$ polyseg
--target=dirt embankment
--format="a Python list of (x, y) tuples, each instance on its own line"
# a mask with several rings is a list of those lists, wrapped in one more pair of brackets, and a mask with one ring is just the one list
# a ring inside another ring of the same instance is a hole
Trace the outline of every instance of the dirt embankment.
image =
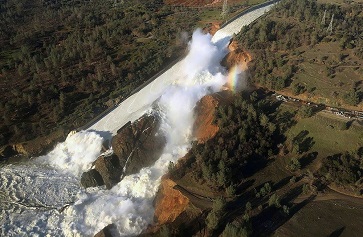
[(235, 66), (238, 66), (239, 70), (242, 71), (246, 71), (248, 68), (248, 63), (252, 60), (252, 56), (247, 52), (242, 49), (235, 40), (232, 40), (228, 46), (229, 52), (223, 60), (222, 59), (221, 65), (226, 67), (228, 70)]
[(213, 35), (220, 29), (221, 21), (215, 21), (211, 22), (208, 22), (206, 27), (202, 30), (206, 33), (210, 33), (209, 34)]
[[(155, 221), (155, 225), (149, 228), (148, 233), (156, 232), (162, 225), (174, 222), (176, 218), (185, 212), (190, 203), (189, 198), (182, 194), (179, 190), (175, 189), (176, 183), (167, 176), (169, 175), (165, 175), (162, 180), (158, 193), (155, 199), (155, 212), (154, 217)], [(198, 103), (195, 109), (194, 135), (198, 143), (203, 143), (215, 136), (219, 129), (219, 128), (214, 122), (214, 115), (221, 100), (217, 94), (204, 96)], [(180, 159), (182, 160), (188, 159), (188, 154), (184, 157)], [(179, 162), (177, 166), (183, 163), (184, 162)]]
[(157, 225), (162, 225), (169, 222), (173, 222), (183, 211), (185, 211), (189, 203), (189, 199), (182, 194), (179, 190), (174, 189), (174, 186), (176, 186), (176, 183), (170, 179), (163, 179), (160, 187), (158, 195), (155, 201), (155, 216), (157, 220)]
[(195, 110), (195, 115), (194, 130), (193, 132), (195, 137), (198, 142), (199, 143), (203, 143), (212, 138), (215, 136), (219, 129), (219, 127), (215, 124), (214, 123), (214, 115), (216, 111), (216, 109), (219, 103), (219, 101), (211, 95), (207, 95), (202, 98), (198, 103)]

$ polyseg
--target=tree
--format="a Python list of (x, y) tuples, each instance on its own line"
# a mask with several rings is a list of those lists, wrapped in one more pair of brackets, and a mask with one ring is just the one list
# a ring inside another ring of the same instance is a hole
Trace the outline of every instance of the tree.
[(301, 107), (298, 112), (298, 115), (303, 118), (307, 118), (312, 116), (313, 115), (313, 111), (311, 106), (305, 105), (301, 106)]
[(215, 230), (218, 226), (219, 222), (219, 215), (215, 212), (213, 210), (207, 215), (206, 220), (206, 222), (207, 228), (211, 230)]
[(296, 157), (295, 157), (291, 159), (289, 164), (288, 167), (289, 170), (294, 171), (299, 170), (301, 167), (301, 165), (299, 161)]
[(305, 86), (299, 83), (295, 83), (297, 84), (293, 84), (292, 91), (294, 95), (298, 95), (306, 91), (306, 90)]
[(281, 207), (280, 200), (279, 196), (276, 194), (272, 194), (274, 195), (271, 195), (268, 202), (269, 202), (269, 206), (273, 206), (273, 205), (278, 208)]
[(221, 237), (248, 237), (249, 235), (249, 233), (246, 227), (242, 226), (238, 227), (235, 225), (231, 223), (228, 223), (225, 228), (221, 235)]
[(283, 212), (287, 215), (291, 214), (290, 213), (290, 208), (288, 206), (284, 205), (283, 206)]
[(344, 99), (347, 104), (355, 106), (359, 104), (360, 100), (360, 96), (358, 91), (355, 89), (350, 90), (346, 95), (345, 93)]
[(223, 211), (225, 207), (226, 203), (226, 201), (224, 197), (221, 196), (217, 198), (213, 201), (213, 207), (212, 207), (214, 212), (219, 213)]
[(65, 96), (63, 92), (61, 92), (59, 96), (59, 104), (61, 113), (63, 113), (65, 108), (65, 100), (66, 102)]
[(252, 206), (250, 202), (247, 202), (246, 205), (246, 211), (248, 211), (252, 210)]
[(231, 185), (227, 187), (225, 191), (226, 191), (227, 196), (231, 196), (230, 197), (235, 195), (236, 193), (236, 189), (232, 183)]

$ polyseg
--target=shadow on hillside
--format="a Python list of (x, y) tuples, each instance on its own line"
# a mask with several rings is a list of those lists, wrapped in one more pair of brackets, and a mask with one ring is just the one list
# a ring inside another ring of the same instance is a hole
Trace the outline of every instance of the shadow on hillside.
[(273, 190), (277, 190), (280, 189), (290, 182), (290, 180), (292, 177), (293, 176), (289, 176), (287, 177), (286, 177), (281, 180), (273, 185)]
[(298, 186), (294, 188), (293, 188), (286, 193), (281, 200), (281, 203), (290, 203), (297, 197), (302, 193), (302, 185), (301, 185), (299, 186)]
[(250, 179), (252, 180), (248, 180), (239, 185), (238, 186), (236, 190), (236, 194), (238, 195), (243, 193), (244, 192), (250, 187), (254, 184), (255, 180), (256, 179)]
[(302, 130), (300, 133), (293, 138), (293, 143), (296, 144), (297, 144), (298, 148), (297, 152), (300, 154), (307, 152), (312, 148), (315, 143), (313, 137), (308, 137), (309, 133), (310, 132), (306, 130)]
[(317, 158), (318, 154), (318, 152), (312, 152), (308, 153), (302, 156), (299, 160), (299, 161), (301, 165), (301, 169), (303, 169), (311, 163)]
[(275, 161), (275, 158), (267, 159), (267, 160), (262, 158), (258, 159), (257, 158), (254, 160), (249, 161), (243, 169), (243, 171), (242, 171), (245, 177), (243, 178), (247, 178), (252, 176), (268, 166), (269, 165)]
[[(277, 208), (273, 206), (268, 207), (259, 214), (251, 219), (254, 231), (253, 236), (271, 236), (275, 231), (289, 220), (299, 211), (309, 203), (315, 199), (315, 195), (311, 195), (310, 197), (299, 203), (292, 206), (290, 210), (289, 214), (284, 213), (281, 208)], [(291, 200), (296, 198), (295, 194), (294, 197), (290, 196)]]
[(342, 227), (337, 229), (330, 234), (329, 237), (337, 237), (341, 236), (341, 235), (345, 229), (347, 227), (344, 226)]

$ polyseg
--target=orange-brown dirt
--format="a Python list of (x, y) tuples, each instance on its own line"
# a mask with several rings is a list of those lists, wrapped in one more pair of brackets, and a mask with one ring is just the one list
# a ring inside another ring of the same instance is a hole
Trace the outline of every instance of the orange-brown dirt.
[(210, 35), (214, 35), (220, 28), (221, 21), (213, 21), (215, 22), (210, 22), (207, 27), (204, 28), (204, 32), (207, 33), (212, 34)]
[(189, 199), (186, 197), (179, 191), (173, 188), (176, 184), (174, 181), (164, 178), (161, 183), (158, 195), (158, 197), (155, 202), (155, 213), (154, 215), (158, 225), (163, 225), (163, 224), (172, 222), (184, 211), (185, 211), (189, 203)]
[(219, 129), (217, 125), (213, 123), (215, 111), (219, 103), (218, 100), (211, 95), (207, 95), (202, 98), (198, 103), (195, 110), (195, 114), (194, 131), (193, 130), (194, 135), (199, 143), (203, 143), (212, 138), (215, 136)]
[(248, 66), (248, 64), (252, 59), (251, 55), (247, 52), (241, 49), (238, 44), (236, 40), (232, 40), (229, 45), (228, 48), (230, 52), (227, 55), (222, 61), (221, 64), (229, 69), (236, 65), (243, 71), (247, 70)]

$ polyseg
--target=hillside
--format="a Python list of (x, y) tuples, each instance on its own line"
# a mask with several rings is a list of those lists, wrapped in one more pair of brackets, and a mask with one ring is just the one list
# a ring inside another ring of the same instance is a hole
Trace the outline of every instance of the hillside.
[[(154, 226), (141, 236), (325, 236), (360, 236), (363, 224), (360, 213), (363, 207), (363, 184), (362, 179), (363, 141), (361, 121), (340, 116), (313, 108), (306, 103), (278, 100), (271, 90), (308, 101), (355, 110), (362, 108), (362, 59), (361, 54), (362, 40), (359, 35), (362, 18), (362, 6), (356, 3), (346, 4), (340, 0), (338, 5), (322, 5), (313, 1), (292, 1), (286, 0), (273, 11), (237, 36), (240, 51), (248, 50), (252, 58), (249, 68), (250, 83), (257, 89), (233, 94), (228, 103), (218, 105), (214, 113), (214, 125), (218, 127), (218, 132), (206, 141), (194, 143), (190, 152), (175, 165), (171, 166), (164, 182), (172, 185), (173, 193), (177, 193), (177, 200), (183, 200), (180, 206), (161, 189), (156, 206), (158, 212)], [(336, 32), (326, 33), (327, 25), (318, 27), (322, 18), (321, 9), (331, 10), (338, 19), (346, 18), (343, 28), (341, 19), (335, 24)], [(166, 195), (167, 204), (176, 206), (172, 218), (159, 220), (161, 204)], [(321, 72), (331, 67), (335, 70), (330, 76)], [(227, 67), (236, 63), (228, 59), (232, 53), (226, 57)], [(339, 96), (334, 97), (327, 87), (335, 89)], [(309, 42), (314, 34), (318, 35), (315, 42)], [(334, 57), (344, 53), (343, 61)], [(350, 37), (348, 41), (342, 40), (342, 36)], [(339, 40), (347, 45), (337, 46)], [(317, 61), (321, 57), (325, 59), (324, 63)], [(315, 68), (308, 71), (305, 67)]]
[(70, 130), (80, 127), (105, 109), (113, 106), (128, 95), (134, 89), (184, 53), (188, 37), (193, 30), (198, 17), (197, 12), (191, 8), (187, 11), (168, 6), (161, 1), (70, 1), (66, 0), (56, 1), (7, 1), (0, 4), (0, 112), (0, 146), (26, 141), (55, 132), (60, 129)]
[[(5, 158), (19, 152), (26, 155), (36, 155), (50, 149), (55, 142), (63, 140), (68, 132), (81, 127), (104, 111), (116, 105), (129, 95), (132, 91), (158, 72), (167, 67), (185, 53), (190, 34), (196, 27), (217, 29), (219, 24), (238, 13), (249, 5), (260, 3), (263, 0), (249, 1), (229, 1), (227, 15), (221, 17), (222, 1), (162, 1), (158, 0), (148, 1), (73, 1), (66, 0), (56, 1), (14, 1), (6, 0), (0, 7), (0, 69), (0, 157)], [(36, 149), (27, 149), (34, 146)]]
[(250, 67), (252, 81), (262, 87), (277, 91), (282, 94), (298, 98), (319, 104), (355, 110), (363, 110), (363, 89), (362, 84), (363, 66), (363, 29), (359, 26), (363, 25), (363, 5), (356, 1), (352, 1), (348, 4), (320, 4), (315, 1), (283, 1), (278, 5), (276, 10), (272, 12), (263, 20), (243, 29), (240, 34), (236, 37), (241, 45), (255, 58)]

